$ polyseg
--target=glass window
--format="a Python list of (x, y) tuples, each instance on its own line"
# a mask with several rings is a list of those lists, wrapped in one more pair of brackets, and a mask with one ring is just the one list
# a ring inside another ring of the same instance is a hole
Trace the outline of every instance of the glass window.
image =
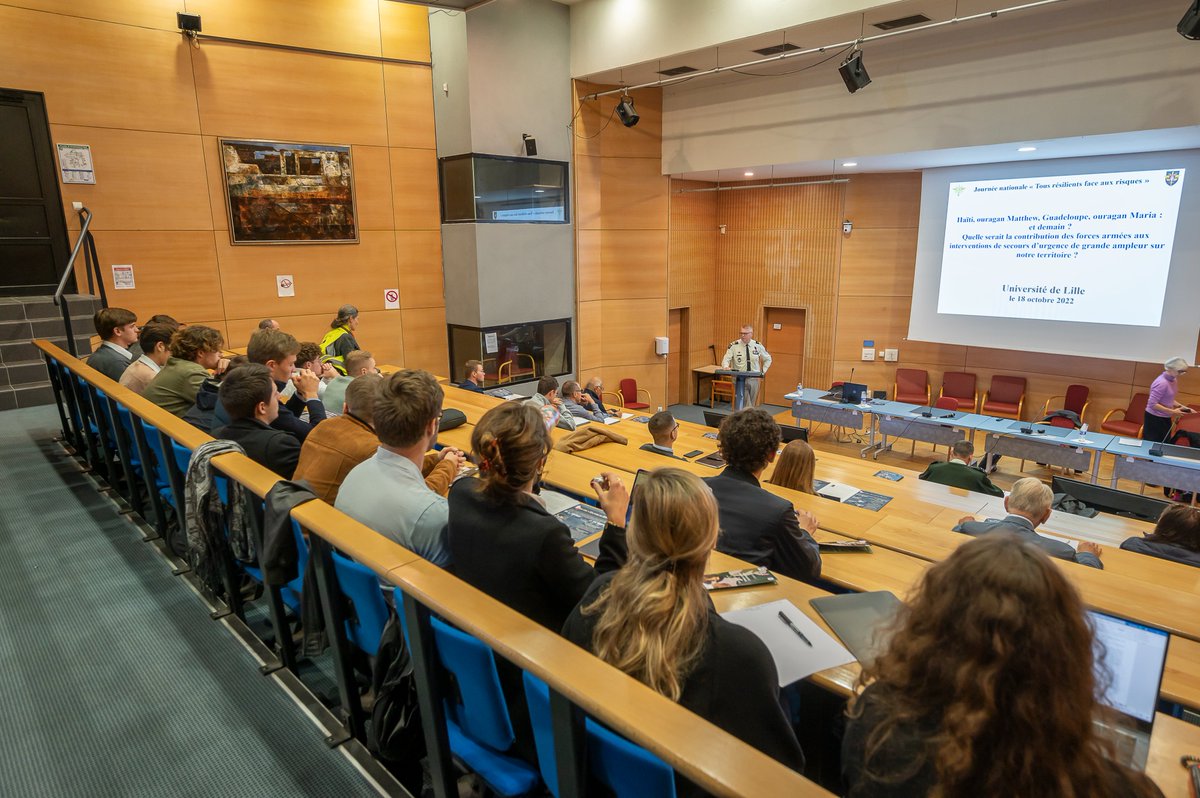
[(470, 360), (479, 360), (484, 364), (485, 378), (484, 387), (493, 387), (534, 381), (547, 374), (558, 376), (572, 372), (571, 351), (571, 328), (570, 319), (542, 320), (484, 328), (449, 325), (451, 381), (458, 383), (466, 379), (466, 363)]
[(509, 158), (487, 155), (470, 154), (440, 159), (443, 222), (532, 223), (567, 223), (569, 218), (567, 163), (527, 158)]

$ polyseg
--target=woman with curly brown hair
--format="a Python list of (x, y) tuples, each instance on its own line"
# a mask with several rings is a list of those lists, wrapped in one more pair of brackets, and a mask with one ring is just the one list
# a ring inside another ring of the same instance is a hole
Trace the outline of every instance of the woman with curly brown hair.
[(1021, 796), (1025, 798), (1104, 798), (1119, 796), (1162, 796), (1149, 780), (1108, 760), (1108, 746), (1095, 732), (1093, 719), (1104, 710), (1095, 701), (1100, 691), (1093, 673), (1093, 636), (1077, 592), (1042, 551), (1009, 533), (994, 533), (972, 541), (927, 572), (917, 592), (898, 617), (888, 649), (862, 672), (863, 692), (852, 701), (843, 746), (842, 768), (851, 798), (928, 795), (949, 798), (984, 796)]
[(221, 333), (212, 327), (193, 325), (175, 331), (169, 343), (170, 356), (163, 367), (147, 386), (143, 394), (145, 398), (181, 418), (192, 408), (196, 401), (196, 396), (210, 371), (220, 374), (227, 368), (229, 361), (222, 358), (221, 354), (224, 343)]

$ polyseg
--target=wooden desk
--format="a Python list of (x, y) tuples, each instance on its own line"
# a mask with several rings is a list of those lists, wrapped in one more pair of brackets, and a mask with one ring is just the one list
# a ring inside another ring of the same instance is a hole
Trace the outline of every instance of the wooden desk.
[(703, 380), (707, 379), (711, 383), (717, 369), (722, 368), (716, 364), (711, 364), (694, 368), (693, 373), (695, 380), (695, 395), (694, 404), (701, 404), (701, 388)]
[(1200, 727), (1170, 716), (1159, 713), (1156, 717), (1146, 769), (1146, 773), (1162, 791), (1166, 798), (1193, 798), (1188, 773), (1180, 763), (1182, 755), (1200, 755)]

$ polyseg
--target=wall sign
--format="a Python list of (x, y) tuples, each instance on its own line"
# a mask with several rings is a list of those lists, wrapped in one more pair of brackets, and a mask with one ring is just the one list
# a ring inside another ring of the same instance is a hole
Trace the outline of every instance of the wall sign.
[(61, 172), (61, 179), (64, 184), (95, 184), (95, 176), (91, 154), (90, 145), (82, 144), (56, 144)]

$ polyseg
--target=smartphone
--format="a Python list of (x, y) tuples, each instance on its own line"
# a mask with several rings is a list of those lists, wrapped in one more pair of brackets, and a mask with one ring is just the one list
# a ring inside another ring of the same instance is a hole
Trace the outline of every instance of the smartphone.
[(686, 453), (681, 456), (686, 459), (694, 457), (699, 455), (703, 453), (703, 450), (697, 449)]

